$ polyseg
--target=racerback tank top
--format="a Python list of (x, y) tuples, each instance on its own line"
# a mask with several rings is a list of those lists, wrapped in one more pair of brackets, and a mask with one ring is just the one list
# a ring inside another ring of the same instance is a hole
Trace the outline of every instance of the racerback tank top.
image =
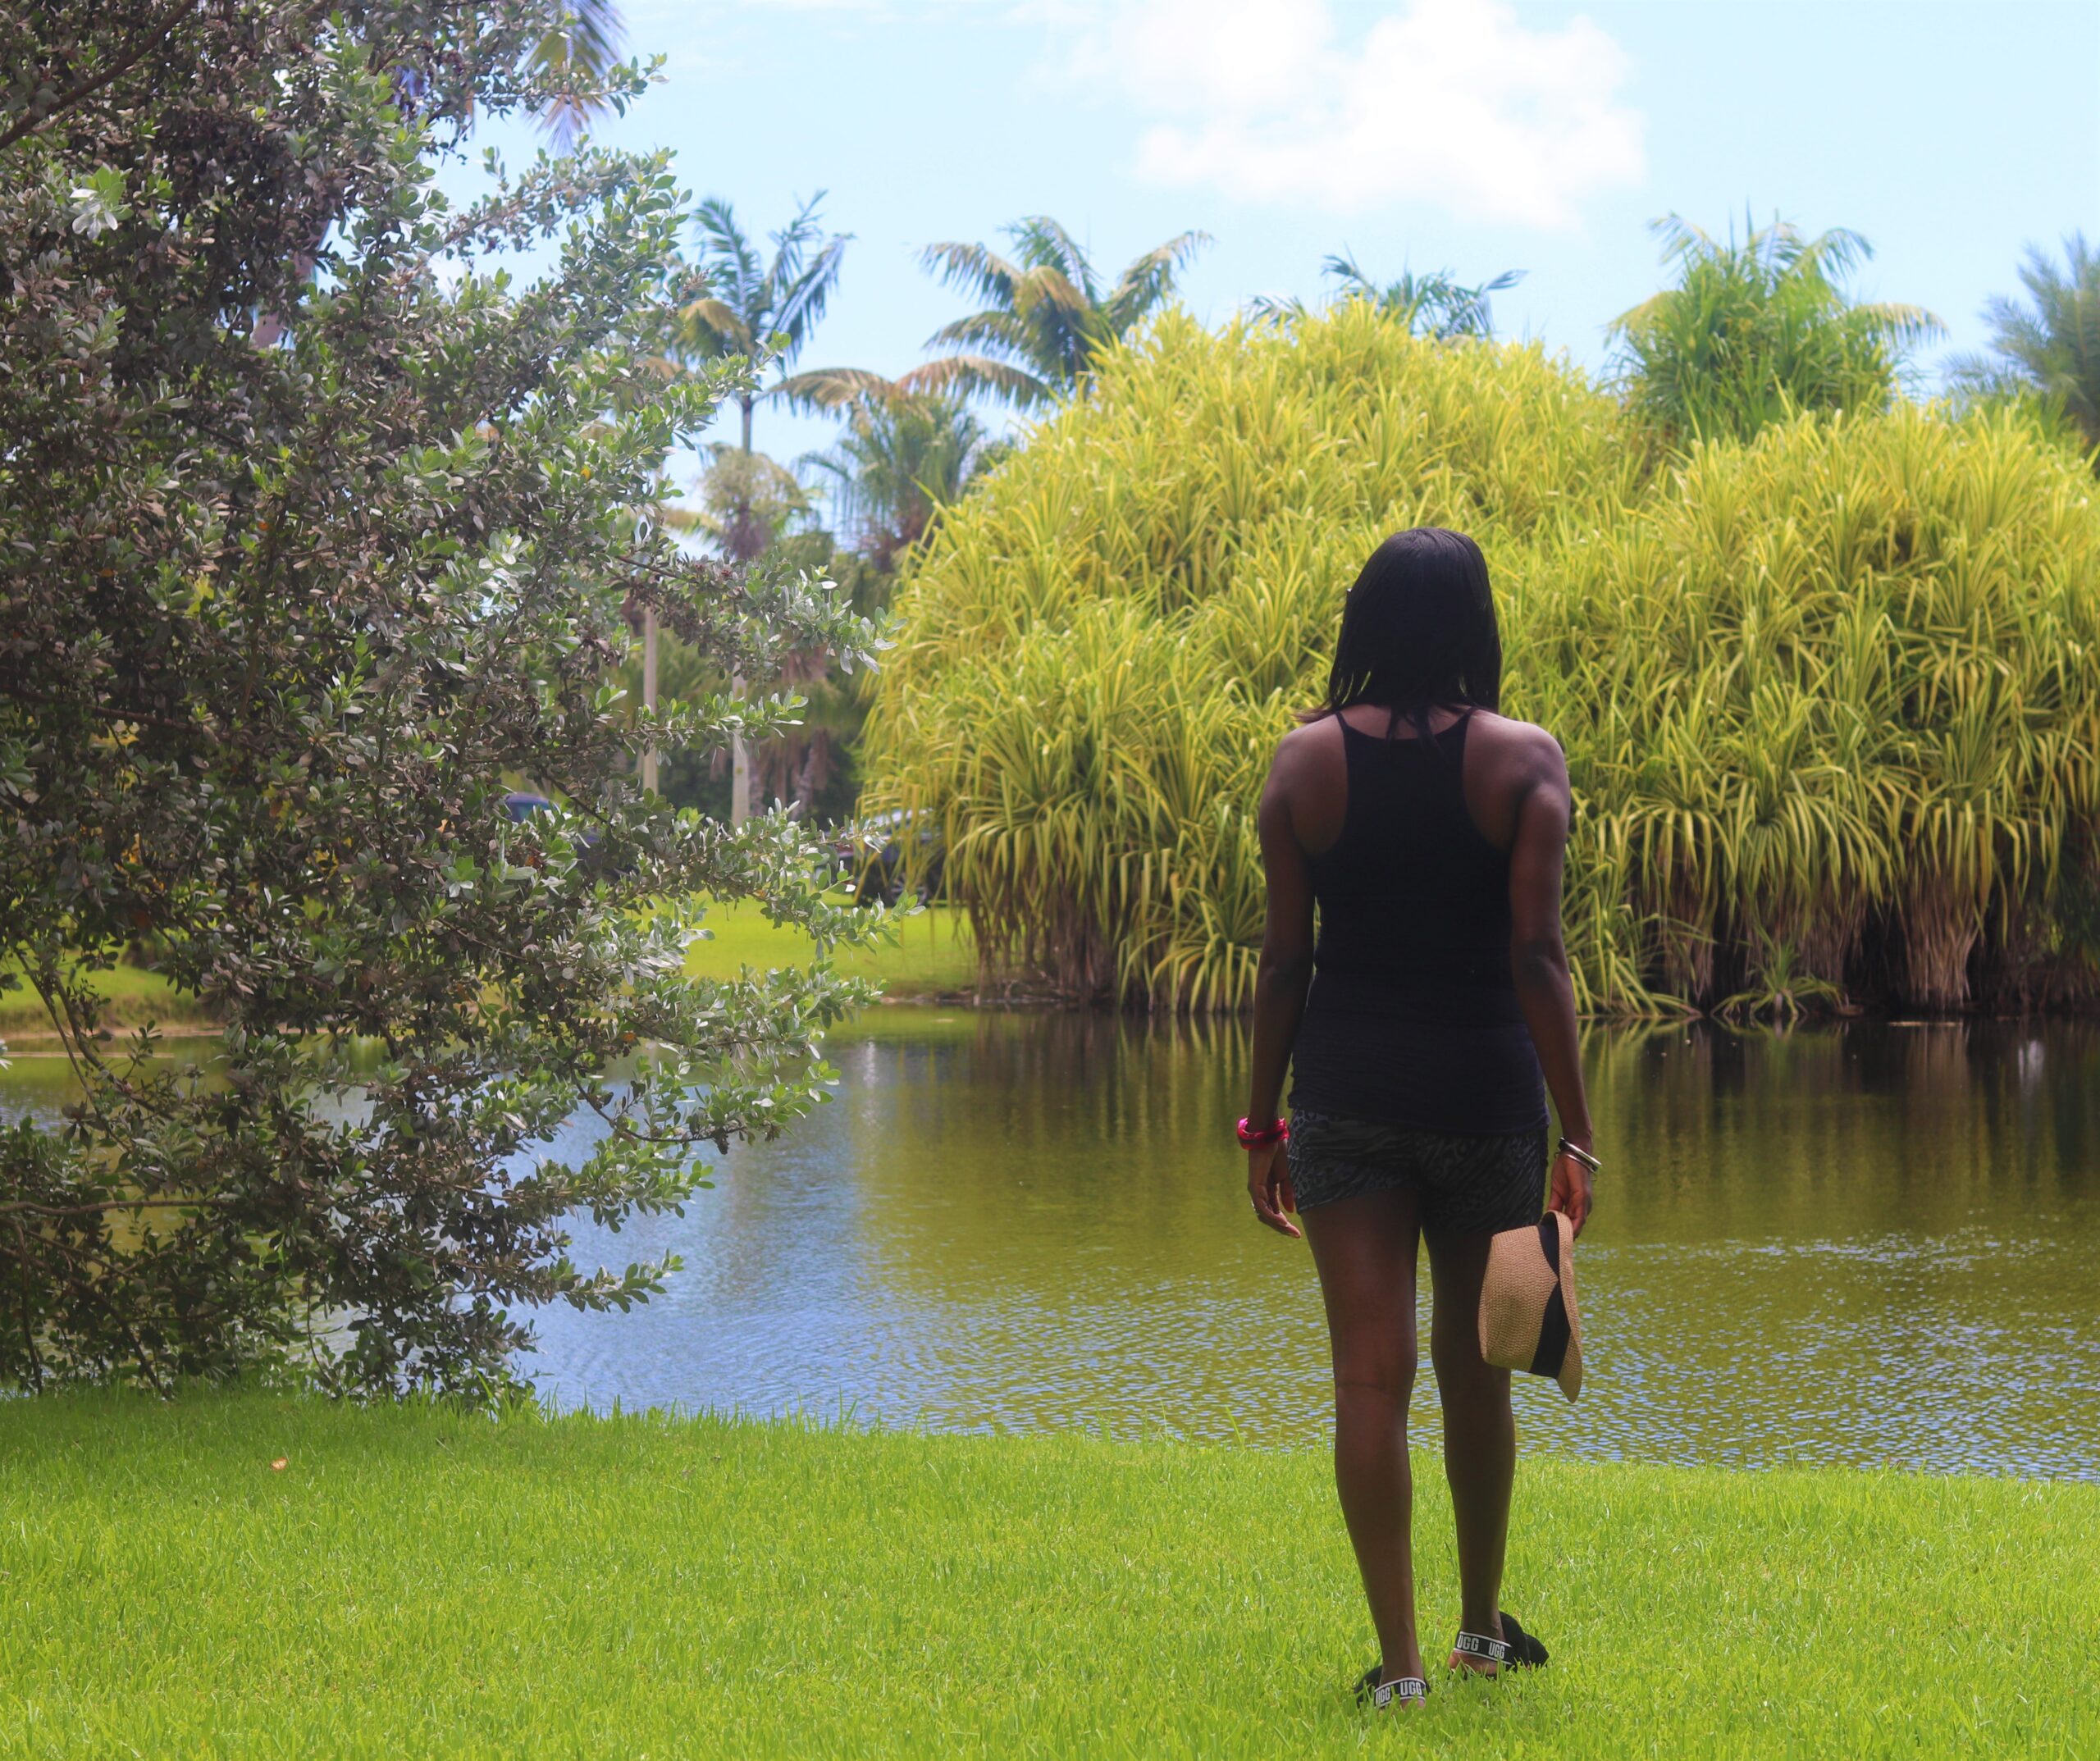
[(1342, 720), (1348, 792), (1343, 831), (1331, 848), (1308, 863), (1319, 915), (1314, 976), (1294, 1050), (1292, 1106), (1327, 1113), (1465, 1135), (1543, 1129), (1548, 1119), (1542, 1079), (1510, 970), (1509, 859), (1479, 831), (1465, 802), (1462, 778), (1469, 712), (1429, 740), (1366, 734)]

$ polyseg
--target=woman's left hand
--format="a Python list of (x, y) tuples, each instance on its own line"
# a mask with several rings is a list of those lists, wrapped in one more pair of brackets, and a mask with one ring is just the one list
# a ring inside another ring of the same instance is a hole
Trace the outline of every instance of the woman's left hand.
[(1296, 1210), (1286, 1152), (1281, 1142), (1251, 1147), (1248, 1150), (1248, 1189), (1256, 1217), (1264, 1225), (1292, 1239), (1300, 1239), (1301, 1230), (1285, 1214)]
[(1550, 1176), (1548, 1211), (1562, 1212), (1569, 1218), (1574, 1235), (1580, 1234), (1591, 1208), (1592, 1179), (1590, 1169), (1574, 1157), (1560, 1152), (1554, 1157)]

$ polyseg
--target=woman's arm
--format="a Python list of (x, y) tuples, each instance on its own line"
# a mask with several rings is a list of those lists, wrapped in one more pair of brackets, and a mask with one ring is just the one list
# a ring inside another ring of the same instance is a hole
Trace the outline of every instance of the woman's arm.
[[(1529, 742), (1518, 803), (1509, 871), (1513, 976), (1564, 1136), (1586, 1151), (1592, 1147), (1592, 1133), (1581, 1065), (1573, 988), (1564, 949), (1560, 911), (1564, 858), (1573, 808), (1564, 755), (1551, 737), (1541, 733)], [(1550, 1208), (1564, 1212), (1579, 1234), (1591, 1208), (1590, 1170), (1571, 1157), (1556, 1155), (1551, 1175)]]
[[(1312, 971), (1313, 897), (1308, 865), (1296, 833), (1287, 795), (1304, 759), (1289, 737), (1280, 748), (1264, 788), (1257, 819), (1267, 890), (1265, 928), (1253, 997), (1253, 1065), (1248, 1120), (1258, 1130), (1274, 1122)], [(1267, 1225), (1294, 1238), (1301, 1233), (1285, 1214), (1295, 1209), (1285, 1153), (1281, 1143), (1248, 1149), (1248, 1188), (1256, 1215)]]

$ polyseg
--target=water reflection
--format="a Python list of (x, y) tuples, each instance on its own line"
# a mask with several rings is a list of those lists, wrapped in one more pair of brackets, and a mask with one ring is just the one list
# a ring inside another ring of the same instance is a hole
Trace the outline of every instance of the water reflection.
[[(1288, 1444), (1326, 1437), (1325, 1340), (1308, 1255), (1249, 1220), (1228, 1127), (1244, 1099), (1244, 1033), (1099, 1018), (883, 1010), (862, 1037), (834, 1042), (839, 1097), (776, 1144), (737, 1147), (683, 1216), (637, 1220), (617, 1234), (579, 1224), (574, 1257), (615, 1264), (673, 1251), (687, 1263), (666, 1295), (626, 1316), (546, 1311), (529, 1369), (557, 1403), (797, 1411), (973, 1430), (1084, 1426)], [(1582, 1251), (1586, 1389), (1572, 1407), (1547, 1384), (1520, 1378), (1519, 1421), (1527, 1447), (1559, 1453), (1742, 1464), (1812, 1461), (2100, 1478), (2100, 1033), (2073, 1024), (1884, 1025), (1764, 1038), (1675, 1028), (1593, 1033), (1586, 1048), (1607, 1169)], [(0, 1110), (56, 1110), (65, 1076), (27, 1059), (0, 1079)], [(555, 1147), (571, 1159), (587, 1154), (596, 1121), (576, 1124)], [(1436, 1403), (1425, 1374), (1414, 1419), (1433, 1441)]]
[[(1226, 1129), (1242, 1099), (1244, 1036), (1073, 1015), (903, 1021), (891, 1015), (883, 1037), (836, 1047), (841, 1099), (779, 1144), (741, 1147), (686, 1216), (578, 1239), (578, 1258), (677, 1250), (689, 1266), (669, 1299), (630, 1319), (546, 1316), (536, 1369), (557, 1399), (813, 1411), (967, 1430), (1087, 1426), (1295, 1444), (1325, 1435), (1324, 1339), (1307, 1255), (1249, 1220)], [(1519, 1416), (1529, 1445), (1566, 1453), (1741, 1463), (1804, 1460), (2053, 1475), (2100, 1476), (2100, 1039), (2088, 1029), (1992, 1026), (1867, 1026), (1771, 1038), (1678, 1029), (1592, 1034), (1587, 1052), (1609, 1168), (1582, 1260), (1589, 1381), (1577, 1406), (1526, 1378)], [(1426, 1376), (1416, 1423), (1433, 1436), (1436, 1405)]]

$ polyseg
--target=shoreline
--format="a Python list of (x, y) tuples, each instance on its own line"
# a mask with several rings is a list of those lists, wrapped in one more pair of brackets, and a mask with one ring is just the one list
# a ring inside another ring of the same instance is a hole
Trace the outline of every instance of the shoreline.
[[(1737, 1019), (1708, 1014), (1678, 1015), (1578, 1015), (1582, 1027), (1613, 1029), (1701, 1028), (1735, 1034), (1827, 1031), (1857, 1024), (1909, 1029), (2025, 1024), (2041, 1025), (2100, 1024), (2100, 1009), (2038, 1010), (2020, 1013), (1963, 1013), (1938, 1016), (1884, 1015), (1864, 1009), (1813, 1014), (1781, 1021), (1761, 1018)], [(964, 1010), (990, 1015), (1078, 1015), (1153, 1020), (1164, 1015), (1176, 1021), (1209, 1024), (1251, 1022), (1249, 1011), (1208, 1012), (1155, 1011), (1100, 1002), (1077, 1002), (1044, 995), (998, 997), (970, 991), (879, 995), (870, 1008), (936, 1008)], [(66, 1036), (53, 1029), (12, 1030), (0, 1026), (0, 1042), (11, 1056), (18, 1047), (61, 1056)], [(157, 1039), (171, 1040), (215, 1038), (224, 1032), (222, 1022), (194, 1019), (153, 1024)], [(105, 1045), (137, 1032), (143, 1023), (114, 1020), (96, 1036)]]

